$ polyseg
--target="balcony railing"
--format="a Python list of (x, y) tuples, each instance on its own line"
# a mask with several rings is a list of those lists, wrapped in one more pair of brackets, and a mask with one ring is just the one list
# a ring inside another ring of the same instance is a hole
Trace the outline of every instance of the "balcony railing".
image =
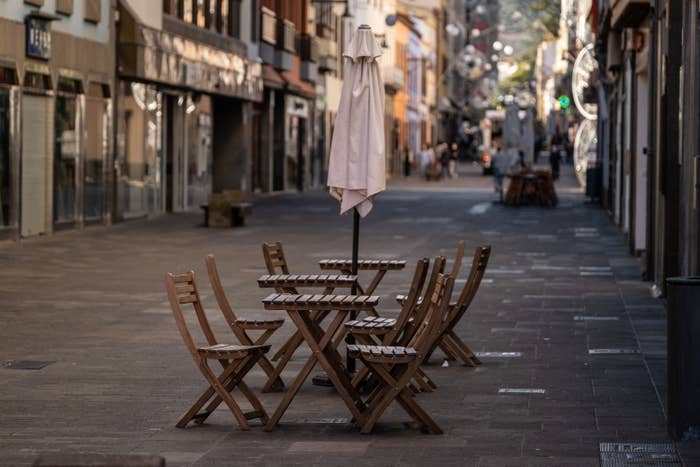
[(302, 61), (307, 61), (317, 63), (319, 56), (319, 41), (314, 37), (308, 34), (299, 34), (300, 47), (299, 48)]
[(274, 12), (268, 8), (262, 7), (262, 13), (261, 24), (262, 26), (261, 37), (263, 41), (271, 45), (275, 45), (277, 36), (276, 27), (276, 22), (277, 20)]
[(296, 53), (295, 42), (295, 26), (293, 22), (285, 19), (278, 18), (277, 23), (277, 45), (279, 49), (282, 49), (291, 53)]

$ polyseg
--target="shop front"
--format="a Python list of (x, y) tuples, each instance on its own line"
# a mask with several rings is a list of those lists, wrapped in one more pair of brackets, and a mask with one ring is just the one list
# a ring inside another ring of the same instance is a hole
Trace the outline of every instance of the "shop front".
[(263, 97), (261, 65), (249, 61), (235, 50), (226, 51), (168, 30), (156, 30), (139, 23), (128, 10), (123, 9), (118, 51), (120, 67), (117, 107), (117, 142), (115, 167), (116, 199), (115, 213), (118, 220), (196, 209), (207, 202), (210, 193), (226, 189), (248, 190), (249, 166), (252, 142), (250, 136), (250, 110), (253, 102), (261, 102)]
[(113, 73), (112, 52), (108, 42), (88, 39), (61, 31), (53, 31), (51, 24), (60, 17), (33, 11), (18, 20), (0, 19), (0, 100), (0, 238), (30, 237), (66, 228), (80, 228), (89, 223), (105, 223), (108, 218), (106, 199), (108, 162), (111, 156), (112, 133), (106, 128), (109, 124), (111, 77)]

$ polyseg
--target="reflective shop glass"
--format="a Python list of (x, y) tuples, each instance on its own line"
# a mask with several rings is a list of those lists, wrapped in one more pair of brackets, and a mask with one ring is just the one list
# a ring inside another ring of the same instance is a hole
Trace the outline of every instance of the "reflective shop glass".
[(186, 107), (188, 134), (187, 195), (187, 206), (192, 207), (197, 207), (202, 204), (206, 204), (212, 188), (212, 126), (211, 103), (211, 97), (204, 95), (195, 103), (189, 99)]
[(79, 104), (77, 95), (69, 94), (65, 95), (61, 94), (56, 97), (54, 158), (53, 171), (53, 220), (56, 225), (72, 223), (76, 220), (77, 185), (77, 175), (80, 147), (78, 123), (79, 115)]
[(10, 99), (8, 90), (0, 89), (0, 228), (6, 227), (10, 225), (11, 192), (10, 189), (11, 178), (10, 169)]
[(85, 120), (86, 132), (84, 172), (84, 219), (89, 222), (102, 220), (104, 211), (106, 192), (105, 176), (106, 170), (106, 158), (109, 150), (110, 132), (109, 118), (110, 112), (109, 100), (89, 96), (86, 100), (86, 116)]
[(162, 94), (153, 86), (138, 83), (120, 82), (118, 135), (117, 142), (117, 212), (123, 218), (138, 217), (163, 212), (162, 173)]

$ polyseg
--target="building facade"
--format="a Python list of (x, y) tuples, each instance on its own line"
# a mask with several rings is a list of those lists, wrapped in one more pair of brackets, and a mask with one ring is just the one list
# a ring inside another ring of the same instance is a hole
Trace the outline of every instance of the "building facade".
[(111, 115), (112, 98), (114, 91), (113, 4), (110, 0), (56, 1), (33, 0), (21, 2), (3, 2), (0, 6), (0, 238), (14, 238), (29, 237), (67, 228), (80, 228), (87, 224), (108, 222), (110, 214), (109, 168), (112, 160)]
[(696, 275), (700, 273), (700, 240), (698, 208), (699, 195), (697, 154), (698, 140), (698, 38), (698, 2), (683, 2), (679, 0), (600, 0), (593, 3), (589, 19), (596, 31), (596, 57), (600, 63), (596, 85), (599, 90), (598, 158), (603, 167), (603, 182), (602, 205), (609, 210), (612, 219), (626, 235), (630, 252), (641, 257), (645, 277), (654, 284), (656, 293), (664, 294), (666, 278), (681, 275)]
[(227, 189), (248, 191), (252, 145), (252, 104), (263, 100), (262, 66), (249, 58), (249, 45), (257, 43), (257, 28), (246, 27), (256, 15), (249, 2), (230, 0), (219, 2), (190, 1), (139, 2), (132, 0), (122, 0), (119, 5), (119, 20), (117, 25), (118, 77), (116, 111), (115, 218), (119, 220), (187, 210), (206, 203), (209, 194)]

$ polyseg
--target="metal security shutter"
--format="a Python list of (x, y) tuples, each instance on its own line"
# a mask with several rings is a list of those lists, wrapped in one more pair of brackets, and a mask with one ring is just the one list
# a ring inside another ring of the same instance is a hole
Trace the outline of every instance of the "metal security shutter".
[(53, 118), (53, 110), (52, 99), (48, 97), (23, 94), (22, 99), (22, 150), (21, 173), (21, 235), (25, 237), (44, 233), (51, 224), (51, 177)]

